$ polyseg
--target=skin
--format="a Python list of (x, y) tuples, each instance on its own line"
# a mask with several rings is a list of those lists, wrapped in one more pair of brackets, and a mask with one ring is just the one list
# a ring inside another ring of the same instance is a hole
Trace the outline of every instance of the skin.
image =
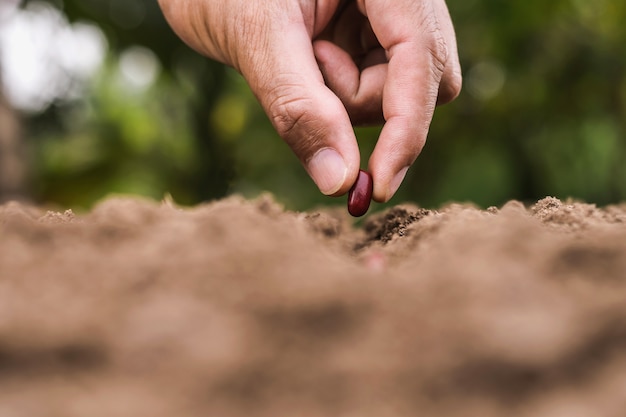
[(385, 123), (369, 162), (368, 169), (374, 180), (374, 201), (387, 202), (398, 189), (407, 171), (423, 148), (436, 105), (449, 102), (458, 95), (461, 87), (461, 74), (453, 26), (444, 0), (158, 0), (170, 25), (183, 40), (200, 53), (233, 67), (243, 75), (281, 137), (287, 142), (324, 195), (344, 195), (356, 181), (360, 164), (360, 155), (352, 125)]

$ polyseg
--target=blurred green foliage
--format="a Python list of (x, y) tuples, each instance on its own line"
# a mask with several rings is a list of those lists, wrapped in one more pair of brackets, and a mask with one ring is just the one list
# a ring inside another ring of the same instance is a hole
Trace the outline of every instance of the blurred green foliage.
[[(603, 205), (626, 200), (626, 30), (626, 2), (611, 0), (566, 0), (510, 2), (499, 0), (448, 0), (448, 5), (456, 28), (461, 62), (464, 72), (464, 91), (455, 102), (437, 109), (427, 145), (391, 204), (410, 200), (424, 206), (438, 206), (449, 201), (471, 201), (480, 206), (499, 205), (511, 198), (530, 202), (550, 194), (561, 198), (574, 197)], [(170, 192), (178, 203), (193, 204), (236, 192), (251, 197), (268, 190), (290, 209), (307, 209), (317, 205), (344, 204), (345, 200), (321, 196), (287, 146), (279, 139), (241, 77), (233, 71), (196, 55), (182, 44), (166, 26), (155, 1), (81, 0), (51, 0), (71, 18), (96, 22), (108, 37), (111, 48), (107, 63), (85, 97), (75, 102), (53, 105), (46, 113), (28, 118), (29, 139), (35, 158), (35, 194), (38, 200), (85, 208), (109, 193), (135, 193), (159, 198)], [(156, 83), (143, 92), (131, 91), (116, 79), (120, 51), (136, 44), (152, 49), (164, 68)], [(380, 128), (358, 128), (357, 133), (361, 145), (364, 168)]]

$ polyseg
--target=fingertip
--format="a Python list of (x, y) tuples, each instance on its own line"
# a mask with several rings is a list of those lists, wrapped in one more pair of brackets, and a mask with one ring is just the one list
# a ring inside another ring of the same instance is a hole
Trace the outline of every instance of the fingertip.
[(307, 170), (318, 187), (323, 194), (333, 197), (337, 197), (347, 194), (355, 182), (359, 173), (360, 157), (357, 146), (354, 150), (349, 146), (340, 146), (341, 150), (329, 148), (324, 148), (317, 152), (307, 166)]
[(392, 178), (389, 184), (387, 191), (386, 197), (386, 201), (389, 201), (395, 194), (398, 190), (405, 178), (409, 168), (409, 166), (406, 166), (398, 171)]
[(326, 195), (333, 195), (339, 192), (346, 182), (346, 178), (348, 174), (348, 167), (344, 159), (335, 149), (329, 148), (322, 148), (310, 159), (307, 165), (307, 170), (321, 192)]
[(338, 197), (347, 194), (352, 187), (356, 181), (359, 173), (360, 161), (360, 157), (357, 150), (357, 158), (343, 159), (347, 161), (346, 166), (347, 167), (346, 174), (344, 181), (341, 187), (334, 193), (329, 196)]
[(369, 168), (370, 173), (372, 174), (373, 180), (373, 190), (372, 199), (379, 203), (386, 203), (390, 199), (388, 191), (389, 187), (388, 185), (389, 181), (385, 179), (385, 174), (379, 171), (374, 168)]
[(373, 180), (373, 190), (372, 199), (379, 203), (384, 203), (388, 201), (388, 191), (390, 179), (388, 173), (385, 169), (385, 164), (377, 164), (378, 160), (376, 155), (376, 151), (374, 151), (369, 160), (368, 169), (372, 176)]
[(424, 141), (417, 139), (408, 139), (405, 134), (398, 133), (403, 131), (397, 125), (394, 130), (389, 127), (395, 127), (388, 124), (383, 128), (377, 144), (369, 159), (369, 168), (374, 180), (374, 191), (373, 196), (374, 200), (380, 203), (386, 203), (395, 195), (404, 180), (409, 169), (418, 156), (423, 146)]
[(394, 174), (388, 175), (384, 173), (377, 175), (373, 173), (374, 181), (374, 185), (373, 198), (376, 202), (385, 203), (392, 199), (400, 187), (405, 178), (409, 168), (408, 166), (401, 169)]

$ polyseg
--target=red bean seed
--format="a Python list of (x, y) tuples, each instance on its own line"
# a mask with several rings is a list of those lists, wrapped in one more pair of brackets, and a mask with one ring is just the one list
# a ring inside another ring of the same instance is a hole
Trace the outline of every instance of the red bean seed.
[(364, 215), (368, 211), (373, 191), (373, 182), (371, 174), (363, 170), (360, 170), (356, 181), (350, 190), (348, 196), (348, 210), (351, 215), (355, 217), (359, 217)]

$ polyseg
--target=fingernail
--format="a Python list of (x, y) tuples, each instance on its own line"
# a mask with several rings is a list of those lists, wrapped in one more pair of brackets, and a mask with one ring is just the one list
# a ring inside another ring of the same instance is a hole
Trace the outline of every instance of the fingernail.
[(315, 154), (308, 164), (308, 171), (322, 193), (326, 195), (331, 195), (335, 193), (340, 189), (344, 182), (347, 174), (347, 167), (341, 155), (333, 149), (329, 148), (324, 148)]
[(408, 166), (399, 171), (394, 177), (390, 183), (389, 186), (389, 191), (387, 197), (387, 201), (390, 200), (397, 191), (398, 190), (406, 175), (409, 168)]

